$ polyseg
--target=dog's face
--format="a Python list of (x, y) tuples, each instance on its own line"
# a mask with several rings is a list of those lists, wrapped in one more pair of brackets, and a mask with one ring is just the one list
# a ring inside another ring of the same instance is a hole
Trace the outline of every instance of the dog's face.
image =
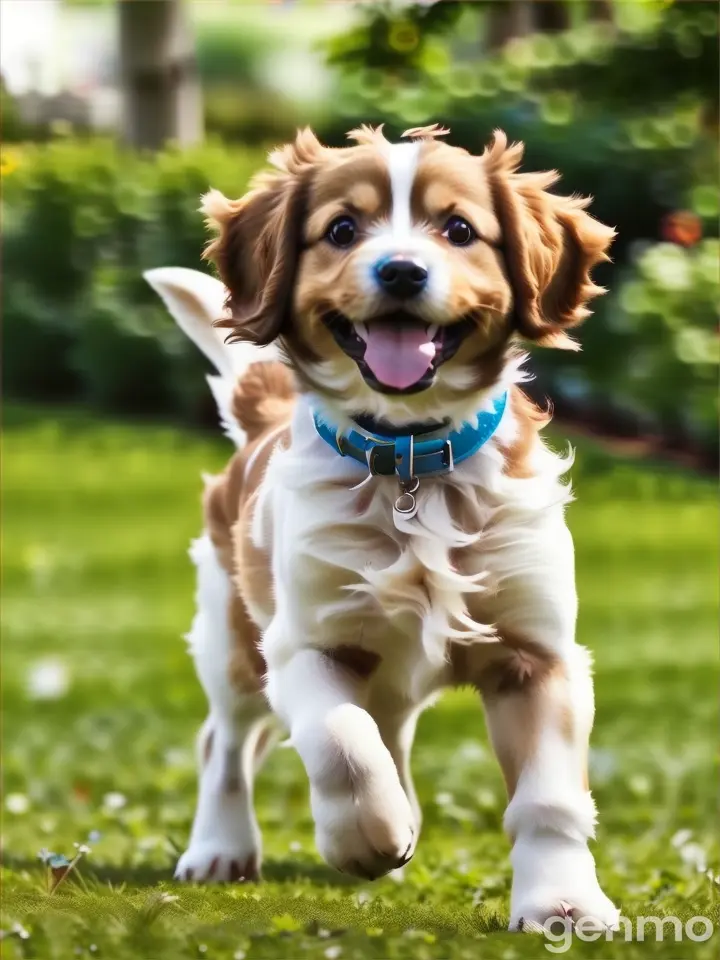
[(584, 302), (603, 291), (591, 283), (588, 270), (604, 256), (614, 232), (583, 212), (587, 202), (548, 194), (556, 174), (516, 174), (523, 146), (508, 147), (501, 132), (480, 158), (435, 139), (445, 132), (432, 127), (408, 132), (406, 142), (391, 145), (378, 130), (363, 128), (352, 135), (357, 145), (343, 149), (324, 148), (308, 130), (300, 133), (295, 142), (270, 156), (279, 172), (260, 176), (244, 199), (229, 201), (214, 191), (205, 198), (204, 210), (220, 233), (207, 249), (228, 289), (233, 337), (263, 344), (279, 338), (303, 385), (323, 395), (346, 416), (368, 413), (395, 423), (462, 418), (477, 409), (478, 397), (500, 378), (514, 335), (557, 347), (573, 345), (563, 331), (585, 317)]

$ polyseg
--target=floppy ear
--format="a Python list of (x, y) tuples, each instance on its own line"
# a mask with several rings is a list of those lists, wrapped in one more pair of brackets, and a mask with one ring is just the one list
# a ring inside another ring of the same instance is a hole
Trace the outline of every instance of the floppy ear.
[(522, 336), (541, 345), (569, 349), (580, 348), (564, 331), (582, 322), (592, 312), (585, 306), (590, 299), (607, 292), (592, 282), (589, 272), (598, 262), (609, 260), (606, 251), (615, 235), (615, 231), (591, 217), (585, 210), (592, 199), (553, 195), (547, 191), (560, 177), (556, 172), (521, 174), (516, 172), (523, 156), (524, 146), (518, 143), (508, 147), (506, 135), (501, 131), (495, 131), (493, 143), (482, 154), (503, 236), (503, 251), (514, 295), (517, 329)]
[(204, 256), (213, 261), (228, 292), (226, 305), (231, 315), (224, 319), (217, 318), (216, 325), (232, 330), (229, 341), (248, 341), (261, 345), (269, 344), (281, 334), (291, 312), (294, 277), (302, 242), (303, 207), (306, 193), (304, 179), (278, 173), (266, 175), (258, 181), (246, 196), (238, 200), (229, 200), (213, 189), (203, 199), (202, 209), (210, 226), (215, 228), (217, 235), (207, 246)]
[(289, 329), (295, 275), (303, 241), (303, 226), (310, 179), (315, 163), (332, 152), (320, 143), (308, 127), (298, 131), (294, 141), (272, 152), (267, 160), (277, 169), (255, 176), (248, 193), (241, 199), (229, 200), (216, 190), (211, 190), (203, 199), (202, 209), (217, 235), (207, 246), (204, 256), (214, 262), (228, 291), (226, 305), (231, 317), (217, 321), (216, 326), (231, 329), (230, 341), (243, 340), (265, 346)]

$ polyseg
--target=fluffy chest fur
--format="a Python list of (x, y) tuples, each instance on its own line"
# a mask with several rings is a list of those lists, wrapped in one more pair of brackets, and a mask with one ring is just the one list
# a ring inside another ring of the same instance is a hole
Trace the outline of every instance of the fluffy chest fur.
[[(447, 476), (422, 480), (418, 494), (418, 516), (394, 521), (392, 507), (399, 488), (392, 478), (375, 477), (365, 482), (360, 466), (335, 454), (317, 435), (311, 419), (312, 397), (300, 399), (293, 415), (289, 445), (276, 444), (247, 520), (243, 536), (267, 558), (267, 578), (256, 578), (245, 594), (246, 604), (261, 630), (265, 630), (262, 653), (269, 665), (283, 662), (294, 654), (298, 634), (309, 638), (316, 649), (361, 648), (378, 656), (378, 682), (400, 688), (414, 700), (449, 682), (452, 645), (495, 646), (504, 627), (514, 632), (512, 584), (524, 569), (532, 579), (535, 553), (545, 555), (554, 540), (559, 559), (555, 576), (563, 578), (568, 544), (562, 511), (569, 492), (558, 480), (569, 464), (536, 440), (526, 457), (532, 476), (508, 476), (508, 451), (515, 450), (520, 430), (514, 402), (509, 407), (494, 438), (477, 455)], [(541, 575), (547, 575), (548, 562), (540, 563)]]

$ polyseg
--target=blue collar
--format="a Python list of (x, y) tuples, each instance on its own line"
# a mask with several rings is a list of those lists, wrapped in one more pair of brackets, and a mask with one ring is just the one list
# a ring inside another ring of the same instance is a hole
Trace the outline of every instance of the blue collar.
[(420, 432), (391, 436), (376, 431), (368, 431), (352, 428), (342, 431), (326, 422), (317, 411), (313, 411), (314, 425), (321, 438), (341, 456), (348, 456), (367, 467), (371, 475), (396, 476), (401, 483), (408, 484), (415, 478), (449, 473), (459, 463), (474, 455), (495, 433), (504, 414), (508, 396), (507, 391), (493, 401), (493, 410), (479, 412), (474, 423), (467, 423), (459, 430), (443, 432), (441, 428), (430, 434)]

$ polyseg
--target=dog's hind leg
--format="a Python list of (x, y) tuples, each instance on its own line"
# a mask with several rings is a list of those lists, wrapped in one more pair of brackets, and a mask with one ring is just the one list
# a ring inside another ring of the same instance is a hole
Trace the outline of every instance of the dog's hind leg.
[(239, 602), (230, 576), (221, 563), (210, 537), (206, 534), (193, 544), (191, 555), (197, 566), (197, 612), (188, 640), (199, 678), (208, 699), (209, 713), (198, 738), (199, 793), (189, 846), (178, 862), (175, 877), (187, 881), (216, 882), (258, 879), (261, 859), (261, 840), (253, 808), (253, 773), (269, 747), (269, 707), (255, 677), (248, 670), (244, 686), (231, 680), (233, 658), (242, 647), (234, 633), (243, 626), (233, 614), (235, 604)]

